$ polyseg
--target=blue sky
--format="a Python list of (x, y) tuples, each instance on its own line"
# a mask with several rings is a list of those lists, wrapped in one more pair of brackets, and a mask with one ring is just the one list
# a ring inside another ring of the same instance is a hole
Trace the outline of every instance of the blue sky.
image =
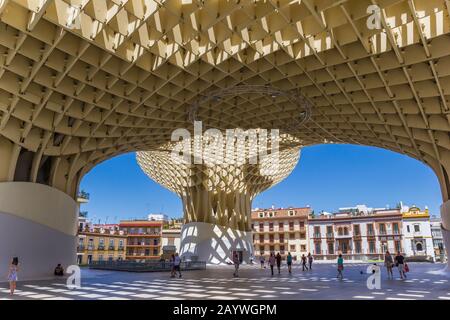
[[(408, 205), (414, 204), (420, 207), (428, 206), (432, 214), (439, 215), (439, 207), (442, 201), (438, 181), (432, 170), (415, 159), (379, 148), (350, 145), (318, 145), (303, 148), (299, 163), (290, 176), (280, 183), (256, 197), (253, 203), (253, 207), (267, 208), (273, 205), (280, 207), (310, 205), (317, 213), (322, 210), (333, 212), (342, 207), (364, 204), (373, 207), (394, 206), (400, 201)], [(181, 200), (174, 194), (155, 183), (142, 172), (136, 162), (134, 152), (113, 158), (98, 165), (83, 178), (80, 188), (90, 193), (90, 202), (82, 207), (95, 222), (117, 222), (121, 219), (132, 218), (143, 218), (149, 213), (163, 212), (172, 217), (182, 217)]]

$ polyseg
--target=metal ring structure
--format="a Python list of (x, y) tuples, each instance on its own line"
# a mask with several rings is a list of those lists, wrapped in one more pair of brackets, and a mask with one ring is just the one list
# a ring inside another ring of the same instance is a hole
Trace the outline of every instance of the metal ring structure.
[(189, 108), (188, 117), (190, 122), (198, 121), (197, 116), (197, 112), (201, 105), (210, 101), (220, 101), (223, 97), (232, 96), (236, 96), (246, 94), (261, 94), (269, 96), (272, 98), (285, 97), (297, 105), (300, 109), (299, 118), (294, 120), (286, 125), (287, 131), (290, 132), (296, 132), (307, 121), (311, 118), (312, 105), (304, 96), (292, 91), (284, 91), (277, 88), (264, 85), (241, 85), (224, 89), (219, 89), (212, 91), (207, 95), (202, 97), (194, 104)]

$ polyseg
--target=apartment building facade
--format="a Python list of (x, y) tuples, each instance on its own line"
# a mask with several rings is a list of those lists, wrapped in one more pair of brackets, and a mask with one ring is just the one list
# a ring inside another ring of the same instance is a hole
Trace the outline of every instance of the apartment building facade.
[(141, 261), (150, 260), (159, 260), (161, 257), (162, 233), (163, 225), (163, 221), (133, 220), (124, 220), (119, 223), (119, 228), (127, 235), (127, 242), (126, 259), (129, 260)]
[(308, 253), (307, 226), (308, 215), (312, 212), (308, 206), (304, 208), (286, 208), (256, 209), (251, 212), (252, 220), (254, 256), (263, 256), (268, 259), (270, 252), (279, 253), (284, 257), (290, 252), (294, 259), (298, 259), (303, 255)]
[(386, 251), (396, 252), (403, 250), (402, 243), (402, 214), (400, 209), (383, 209), (366, 212), (356, 210), (342, 211), (335, 214), (320, 215), (316, 217), (310, 217), (308, 221), (309, 247), (316, 260), (335, 260), (338, 254), (343, 254), (345, 260), (358, 260), (381, 259)]
[(124, 232), (119, 230), (118, 227), (111, 228), (105, 227), (98, 227), (90, 226), (83, 229), (79, 230), (78, 234), (77, 255), (77, 260), (78, 264), (83, 265), (96, 261), (110, 261), (125, 260), (126, 256), (125, 254), (127, 245), (127, 237)]

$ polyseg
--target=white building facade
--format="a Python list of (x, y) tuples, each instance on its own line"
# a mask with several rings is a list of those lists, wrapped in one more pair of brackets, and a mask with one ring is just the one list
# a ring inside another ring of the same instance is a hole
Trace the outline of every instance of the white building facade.
[(435, 261), (435, 254), (431, 229), (430, 216), (428, 210), (422, 211), (418, 208), (413, 206), (403, 211), (403, 225), (404, 245), (405, 255), (410, 258), (413, 257), (417, 259), (431, 260)]
[(402, 250), (402, 216), (399, 209), (386, 209), (382, 210), (375, 210), (371, 212), (358, 211), (344, 212), (328, 215), (321, 215), (308, 220), (309, 245), (316, 260), (335, 260), (338, 254), (343, 254), (344, 259), (362, 261), (372, 259), (381, 259), (386, 251), (394, 252)]

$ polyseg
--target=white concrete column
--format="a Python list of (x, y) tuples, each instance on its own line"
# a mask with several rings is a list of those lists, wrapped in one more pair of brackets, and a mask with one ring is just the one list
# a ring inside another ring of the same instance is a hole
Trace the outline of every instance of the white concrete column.
[(446, 271), (449, 275), (450, 273), (450, 259), (449, 261), (450, 253), (450, 199), (442, 204), (440, 208), (442, 225), (441, 224), (445, 248), (447, 256), (447, 264)]
[(201, 222), (191, 222), (183, 225), (181, 232), (181, 244), (180, 257), (190, 260), (193, 256), (197, 257), (198, 261), (205, 261), (210, 264), (225, 264), (232, 259), (232, 250), (243, 251), (243, 261), (249, 263), (250, 256), (253, 255), (253, 245), (252, 232), (238, 230), (213, 224)]
[(19, 280), (52, 278), (55, 266), (60, 262), (66, 269), (68, 265), (76, 264), (76, 240), (78, 208), (76, 202), (66, 194), (54, 188), (41, 184), (25, 182), (0, 182), (0, 282), (5, 281), (10, 261), (14, 257), (19, 257)]

